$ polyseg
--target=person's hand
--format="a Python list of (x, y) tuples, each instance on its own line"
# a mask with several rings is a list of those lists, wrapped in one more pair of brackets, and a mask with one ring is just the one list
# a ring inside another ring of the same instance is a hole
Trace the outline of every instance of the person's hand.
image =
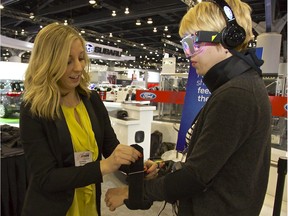
[(113, 211), (117, 208), (124, 204), (124, 200), (127, 199), (128, 199), (128, 186), (124, 186), (124, 187), (115, 188), (111, 188), (107, 190), (105, 197), (105, 202), (107, 207), (109, 207), (109, 210), (112, 211)]
[(103, 176), (104, 175), (113, 172), (117, 170), (118, 170), (121, 165), (129, 165), (134, 162), (139, 158), (144, 156), (138, 151), (134, 148), (130, 146), (122, 144), (119, 144), (115, 149), (111, 155), (107, 158), (100, 161), (100, 168)]
[(152, 179), (158, 176), (158, 172), (160, 168), (164, 165), (164, 162), (155, 162), (151, 160), (146, 160), (144, 166), (144, 170), (146, 173), (145, 179)]

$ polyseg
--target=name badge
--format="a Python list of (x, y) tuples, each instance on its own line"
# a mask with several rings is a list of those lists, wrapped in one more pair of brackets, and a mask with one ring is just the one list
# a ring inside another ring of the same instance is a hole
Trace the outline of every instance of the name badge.
[(76, 167), (85, 165), (86, 164), (90, 162), (92, 162), (92, 152), (88, 151), (85, 151), (81, 152), (75, 152), (74, 155), (75, 161), (75, 165)]

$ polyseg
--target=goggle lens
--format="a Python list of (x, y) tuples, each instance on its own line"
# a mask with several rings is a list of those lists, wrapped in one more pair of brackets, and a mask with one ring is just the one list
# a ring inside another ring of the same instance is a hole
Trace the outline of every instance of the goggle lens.
[(195, 45), (194, 47), (195, 41), (195, 35), (189, 35), (185, 37), (181, 40), (181, 42), (183, 49), (184, 52), (187, 58), (192, 56), (195, 52), (199, 49), (199, 46), (198, 49), (196, 48), (197, 50), (195, 50)]

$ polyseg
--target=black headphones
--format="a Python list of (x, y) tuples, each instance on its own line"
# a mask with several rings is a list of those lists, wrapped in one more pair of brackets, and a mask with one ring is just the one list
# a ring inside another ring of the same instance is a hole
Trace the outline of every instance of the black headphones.
[(224, 47), (228, 49), (232, 49), (238, 46), (243, 43), (246, 37), (246, 33), (244, 29), (237, 23), (232, 10), (229, 6), (225, 1), (226, 0), (216, 0), (212, 1), (214, 3), (219, 7), (223, 14), (226, 20), (226, 26), (221, 32), (221, 43)]

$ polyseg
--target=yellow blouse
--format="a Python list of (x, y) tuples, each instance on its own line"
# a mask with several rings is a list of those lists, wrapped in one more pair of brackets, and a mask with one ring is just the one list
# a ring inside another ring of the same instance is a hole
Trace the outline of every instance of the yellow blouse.
[[(63, 111), (70, 133), (73, 145), (74, 152), (85, 152), (90, 151), (92, 154), (92, 160), (95, 161), (98, 156), (98, 148), (88, 113), (85, 106), (82, 101), (75, 107), (69, 107), (62, 105), (61, 107)], [(97, 212), (96, 203), (96, 192), (95, 183), (87, 186), (75, 189), (74, 197), (73, 202), (71, 206), (66, 215), (67, 216), (98, 216)], [(78, 123), (75, 117), (75, 111), (78, 115), (81, 123)]]

